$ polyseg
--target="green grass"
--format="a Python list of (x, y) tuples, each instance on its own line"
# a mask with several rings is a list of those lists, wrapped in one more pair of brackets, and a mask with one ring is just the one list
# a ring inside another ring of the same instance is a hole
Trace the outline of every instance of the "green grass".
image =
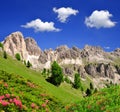
[[(55, 112), (57, 109), (59, 112), (64, 105), (58, 101), (58, 100), (47, 93), (46, 92), (42, 86), (36, 84), (31, 81), (24, 78), (18, 75), (12, 74), (10, 74), (4, 71), (0, 71), (0, 112), (4, 111), (7, 112), (46, 112), (50, 111)], [(17, 103), (18, 102), (16, 105), (16, 101), (13, 99), (17, 99)], [(7, 104), (6, 106), (4, 102), (7, 102)]]
[(26, 79), (28, 79), (32, 81), (36, 84), (37, 84), (42, 87), (43, 90), (47, 92), (45, 93), (47, 93), (53, 97), (57, 98), (59, 102), (63, 103), (64, 104), (72, 103), (73, 102), (77, 101), (82, 98), (81, 92), (78, 92), (78, 90), (74, 90), (74, 92), (72, 88), (69, 88), (69, 85), (66, 85), (65, 88), (63, 86), (57, 87), (45, 81), (45, 79), (41, 76), (40, 72), (37, 72), (33, 70), (31, 70), (26, 67), (25, 66), (22, 62), (18, 61), (17, 60), (12, 58), (9, 56), (8, 55), (8, 59), (4, 59), (2, 55), (2, 53), (0, 53), (0, 70), (7, 71), (5, 72), (12, 74), (10, 73), (15, 74), (21, 76)]
[(120, 112), (120, 85), (118, 86), (114, 85), (109, 88), (105, 88), (96, 93), (95, 92), (92, 96), (84, 98), (84, 99), (76, 103), (69, 105), (68, 104), (64, 110), (64, 112)]

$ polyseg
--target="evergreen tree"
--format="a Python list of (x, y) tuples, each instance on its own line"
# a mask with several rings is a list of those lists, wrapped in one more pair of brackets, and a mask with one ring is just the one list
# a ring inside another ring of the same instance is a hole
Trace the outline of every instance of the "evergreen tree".
[(3, 53), (3, 58), (7, 59), (7, 54), (5, 50)]
[(51, 74), (52, 74), (50, 78), (47, 79), (49, 82), (57, 86), (59, 86), (63, 80), (63, 73), (62, 69), (58, 64), (56, 61), (54, 61), (51, 67)]
[(21, 59), (19, 52), (18, 54), (17, 52), (15, 56), (18, 61), (22, 60)]
[(90, 81), (90, 89), (93, 90), (94, 88), (92, 83)]
[(76, 73), (74, 79), (74, 88), (76, 88), (77, 89), (81, 87), (80, 76), (80, 74)]
[(90, 96), (91, 95), (91, 91), (88, 87), (86, 91), (86, 96)]
[(26, 66), (26, 67), (30, 68), (32, 65), (28, 60)]

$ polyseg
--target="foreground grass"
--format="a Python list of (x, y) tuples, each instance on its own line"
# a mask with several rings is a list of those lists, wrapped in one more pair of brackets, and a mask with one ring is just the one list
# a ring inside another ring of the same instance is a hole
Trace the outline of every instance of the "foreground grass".
[[(4, 59), (2, 55), (2, 53), (0, 53), (0, 70), (5, 71), (8, 73), (13, 74), (17, 74), (15, 75), (21, 76), (27, 80), (28, 79), (32, 81), (36, 84), (42, 87), (41, 89), (43, 90), (50, 95), (58, 99), (58, 101), (64, 104), (73, 103), (71, 102), (79, 101), (82, 97), (81, 93), (76, 90), (72, 91), (74, 90), (71, 88), (69, 88), (68, 84), (65, 88), (63, 87), (57, 87), (45, 81), (45, 80), (40, 74), (40, 73), (29, 69), (22, 64), (22, 62), (17, 61), (14, 59), (8, 56), (8, 59)], [(68, 87), (68, 91), (67, 89)]]
[(105, 88), (89, 97), (86, 98), (76, 103), (69, 105), (68, 104), (64, 110), (64, 112), (120, 112), (120, 85), (118, 86), (112, 86), (109, 88)]
[(0, 112), (25, 112), (23, 111), (32, 112), (48, 112), (52, 111), (52, 112), (56, 111), (60, 111), (63, 106), (58, 100), (50, 95), (44, 91), (42, 86), (36, 84), (31, 81), (24, 78), (18, 75), (12, 74), (10, 74), (4, 71), (0, 71)]

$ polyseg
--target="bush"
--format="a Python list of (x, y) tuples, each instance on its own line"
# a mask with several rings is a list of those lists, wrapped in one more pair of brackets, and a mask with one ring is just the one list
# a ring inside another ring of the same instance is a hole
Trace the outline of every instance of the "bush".
[(92, 83), (90, 81), (90, 89), (93, 90), (94, 88)]
[(77, 89), (81, 87), (80, 76), (80, 74), (76, 73), (74, 77), (74, 88), (76, 88)]
[(29, 59), (26, 64), (26, 67), (30, 68), (32, 65), (29, 61)]
[(63, 80), (63, 73), (62, 69), (58, 64), (56, 61), (54, 61), (51, 67), (51, 73), (52, 73), (51, 77), (48, 78), (47, 81), (57, 86), (59, 86)]
[(0, 41), (0, 46), (3, 50), (3, 45)]
[(3, 53), (3, 58), (7, 59), (7, 54), (5, 50)]
[(71, 83), (70, 79), (66, 76), (64, 79), (65, 82), (69, 84)]
[(15, 56), (18, 61), (22, 60), (21, 59), (19, 52), (18, 54), (17, 52)]
[(91, 91), (88, 87), (86, 91), (86, 96), (90, 96), (91, 95)]

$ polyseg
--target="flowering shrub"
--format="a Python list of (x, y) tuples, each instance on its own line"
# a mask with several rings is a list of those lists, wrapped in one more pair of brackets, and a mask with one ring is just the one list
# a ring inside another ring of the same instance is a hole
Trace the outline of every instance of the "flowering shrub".
[(46, 93), (44, 90), (41, 90), (42, 87), (39, 86), (32, 82), (33, 81), (27, 80), (25, 79), (20, 76), (12, 74), (9, 74), (3, 71), (0, 71), (0, 112), (42, 112), (40, 111), (45, 112), (55, 111), (55, 108), (59, 109), (59, 104), (57, 107), (56, 103), (56, 99), (54, 102), (54, 99), (47, 94)]
[(102, 111), (107, 112), (120, 112), (120, 86), (111, 86), (110, 88), (106, 88), (98, 92), (87, 98), (86, 98), (75, 104), (67, 106), (66, 107), (64, 110), (64, 112), (104, 112)]
[(15, 98), (17, 97), (13, 98), (14, 97), (10, 96), (10, 94), (6, 94), (1, 96), (0, 97), (0, 105), (1, 103), (3, 107), (6, 106), (7, 106), (13, 103), (16, 105), (14, 106), (20, 107), (18, 108), (22, 109), (22, 102), (19, 100)]

